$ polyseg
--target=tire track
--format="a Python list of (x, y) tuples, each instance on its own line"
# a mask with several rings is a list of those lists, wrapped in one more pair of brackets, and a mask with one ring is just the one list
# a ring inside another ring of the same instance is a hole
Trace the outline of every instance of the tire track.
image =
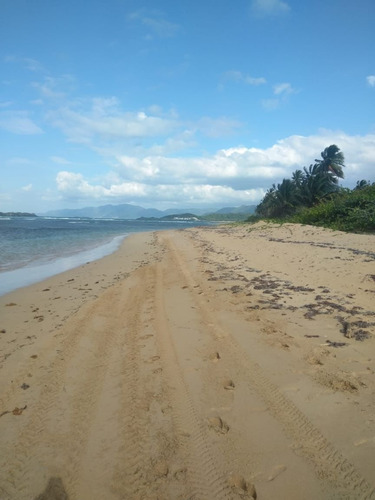
[(232, 360), (233, 366), (240, 366), (247, 378), (249, 387), (255, 390), (267, 405), (269, 411), (282, 425), (287, 435), (293, 440), (295, 452), (307, 458), (314, 466), (317, 477), (331, 484), (335, 492), (339, 492), (340, 498), (355, 499), (359, 498), (369, 500), (375, 498), (374, 488), (356, 469), (321, 433), (303, 413), (286, 397), (280, 392), (279, 388), (268, 379), (261, 367), (246, 354), (241, 349), (230, 333), (224, 331), (210, 310), (208, 305), (196, 291), (196, 283), (184, 260), (182, 255), (169, 236), (164, 234), (162, 238), (176, 264), (180, 269), (193, 296), (209, 332), (214, 340), (220, 339), (222, 348)]
[[(33, 484), (37, 481), (42, 484), (41, 474), (48, 466), (48, 456), (54, 457), (50, 450), (42, 450), (47, 440), (55, 438), (49, 434), (49, 429), (55, 425), (55, 420), (52, 414), (59, 403), (59, 394), (63, 391), (65, 376), (67, 369), (67, 360), (72, 358), (81, 338), (80, 328), (76, 330), (68, 328), (60, 351), (65, 352), (63, 361), (59, 355), (54, 354), (52, 359), (39, 358), (42, 374), (39, 379), (39, 384), (42, 389), (36, 402), (29, 405), (24, 415), (23, 426), (18, 435), (14, 447), (4, 451), (5, 460), (1, 467), (1, 474), (4, 475), (2, 482), (7, 492), (9, 499), (29, 499)], [(92, 306), (87, 310), (91, 311)]]
[[(100, 411), (102, 400), (106, 401), (103, 391), (107, 378), (107, 374), (117, 357), (121, 334), (119, 327), (120, 309), (124, 298), (121, 292), (121, 287), (115, 286), (110, 292), (105, 294), (105, 300), (97, 303), (93, 310), (93, 315), (89, 320), (85, 319), (78, 329), (84, 336), (85, 342), (81, 349), (87, 349), (87, 358), (83, 365), (82, 354), (78, 359), (78, 374), (81, 379), (70, 399), (69, 406), (72, 410), (66, 430), (68, 434), (70, 445), (65, 456), (64, 478), (72, 498), (85, 498), (81, 492), (85, 490), (85, 479), (83, 471), (92, 458), (87, 452), (88, 444), (94, 441), (92, 429)], [(106, 467), (97, 468), (97, 473), (92, 482), (101, 484), (101, 477), (106, 475)], [(95, 445), (90, 451), (95, 455)], [(108, 419), (102, 423), (108, 425)], [(86, 343), (89, 338), (90, 342), (87, 347)], [(110, 302), (112, 308), (107, 308)]]
[(148, 266), (138, 272), (137, 282), (131, 289), (131, 293), (124, 305), (128, 312), (128, 321), (123, 326), (125, 336), (121, 374), (122, 385), (121, 389), (120, 432), (118, 438), (121, 444), (118, 460), (118, 464), (112, 478), (112, 490), (121, 498), (142, 498), (147, 491), (148, 473), (150, 466), (150, 455), (147, 431), (149, 425), (147, 393), (147, 382), (142, 364), (140, 336), (147, 325), (143, 325), (142, 313), (152, 297), (153, 283), (152, 273)]
[(195, 409), (187, 384), (184, 379), (173, 342), (171, 332), (169, 328), (163, 289), (163, 271), (162, 264), (157, 264), (157, 278), (155, 294), (155, 307), (156, 311), (155, 326), (160, 346), (160, 350), (163, 361), (164, 374), (169, 388), (169, 397), (171, 402), (173, 417), (178, 438), (183, 447), (188, 467), (187, 473), (193, 490), (192, 498), (206, 500), (212, 499), (217, 500), (228, 498), (232, 498), (230, 488), (224, 477), (223, 473), (214, 458), (213, 450), (209, 447), (205, 434), (205, 427)]
[[(116, 290), (112, 289), (103, 295), (104, 300), (99, 300), (87, 305), (59, 331), (64, 338), (56, 356), (46, 365), (42, 365), (43, 374), (39, 377), (38, 382), (42, 389), (37, 400), (28, 406), (23, 427), (12, 450), (3, 450), (7, 460), (2, 465), (2, 483), (9, 499), (30, 499), (31, 492), (39, 493), (44, 487), (45, 478), (52, 470), (62, 477), (68, 491), (72, 498), (77, 498), (76, 491), (80, 478), (82, 462), (103, 383), (116, 342), (117, 329), (114, 320), (116, 314), (112, 315), (108, 309), (108, 300), (113, 306), (116, 302)], [(75, 387), (71, 393), (69, 382), (72, 370), (77, 376)], [(39, 358), (41, 364), (44, 358)]]

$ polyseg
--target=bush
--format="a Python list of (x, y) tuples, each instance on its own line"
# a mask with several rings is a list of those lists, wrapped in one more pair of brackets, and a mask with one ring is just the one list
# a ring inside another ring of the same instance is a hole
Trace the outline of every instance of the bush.
[(302, 209), (299, 213), (292, 217), (290, 221), (306, 224), (317, 225), (345, 231), (358, 232), (375, 231), (375, 184), (363, 188), (351, 191), (344, 191), (332, 196), (330, 200), (319, 204), (311, 208)]

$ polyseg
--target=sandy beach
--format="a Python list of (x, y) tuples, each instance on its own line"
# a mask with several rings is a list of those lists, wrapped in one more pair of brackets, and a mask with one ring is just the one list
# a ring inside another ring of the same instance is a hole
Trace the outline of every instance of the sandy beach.
[(0, 500), (126, 500), (315, 499), (375, 499), (375, 236), (349, 234), (308, 226), (259, 223), (255, 225), (223, 226), (137, 234), (128, 237), (116, 253), (0, 297)]

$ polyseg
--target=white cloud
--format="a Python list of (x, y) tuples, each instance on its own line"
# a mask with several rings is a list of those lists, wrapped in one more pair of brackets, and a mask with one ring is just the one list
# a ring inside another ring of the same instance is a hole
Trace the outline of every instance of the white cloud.
[(136, 138), (146, 138), (169, 135), (178, 125), (176, 120), (172, 118), (148, 115), (143, 111), (134, 112), (130, 111), (124, 112), (120, 110), (116, 98), (110, 99), (94, 99), (91, 104), (91, 109), (78, 110), (68, 107), (63, 107), (49, 113), (48, 115), (49, 119), (53, 125), (61, 129), (71, 142), (79, 142), (90, 143), (98, 140), (112, 141), (114, 140)]
[(57, 174), (56, 181), (58, 190), (69, 197), (79, 197), (95, 199), (99, 199), (105, 197), (120, 197), (127, 195), (139, 197), (146, 194), (144, 188), (141, 183), (131, 182), (122, 183), (108, 187), (100, 185), (93, 185), (86, 181), (81, 174), (64, 171), (62, 171)]
[(151, 29), (157, 36), (162, 37), (171, 37), (175, 36), (179, 29), (179, 26), (175, 24), (169, 22), (164, 19), (159, 19), (151, 17), (142, 17), (142, 23)]
[(273, 93), (276, 97), (265, 99), (261, 101), (263, 108), (268, 111), (272, 111), (280, 108), (283, 104), (287, 103), (290, 95), (296, 93), (296, 91), (289, 82), (285, 82), (283, 83), (275, 84), (273, 87)]
[(236, 70), (230, 70), (232, 71), (228, 71), (224, 74), (224, 78), (227, 80), (231, 80), (244, 83), (249, 85), (256, 86), (262, 85), (267, 83), (266, 79), (263, 77), (254, 77), (249, 75), (245, 75), (241, 72)]
[(149, 33), (148, 37), (151, 41), (154, 35), (160, 38), (168, 38), (173, 37), (177, 34), (180, 29), (179, 25), (172, 23), (166, 20), (162, 14), (158, 11), (154, 10), (149, 11), (145, 9), (138, 10), (132, 13), (128, 16), (129, 21), (138, 22), (149, 29)]
[(282, 83), (274, 85), (274, 94), (277, 95), (282, 95), (280, 94), (287, 95), (295, 92), (290, 83), (284, 82), (286, 83)]
[(28, 184), (28, 185), (22, 187), (21, 189), (26, 192), (27, 192), (31, 191), (33, 186), (32, 184)]
[(43, 66), (38, 60), (31, 58), (26, 58), (20, 57), (13, 55), (8, 55), (3, 58), (3, 62), (10, 63), (17, 63), (22, 65), (26, 67), (29, 71), (36, 72), (46, 72), (45, 68)]
[(242, 125), (239, 121), (224, 117), (214, 119), (209, 117), (203, 117), (197, 122), (195, 126), (197, 130), (204, 134), (205, 136), (215, 138), (227, 136), (232, 134)]
[(60, 100), (66, 97), (68, 91), (71, 91), (74, 86), (75, 79), (70, 75), (64, 75), (58, 78), (47, 76), (43, 79), (43, 82), (32, 82), (31, 86), (37, 89), (42, 99), (51, 100)]
[(225, 150), (220, 150), (214, 155), (210, 157), (182, 158), (174, 158), (159, 156), (140, 158), (122, 156), (118, 157), (118, 165), (116, 169), (119, 178), (128, 179), (155, 184), (177, 184), (181, 182), (196, 184), (224, 183), (228, 185), (235, 184), (239, 182), (249, 183), (256, 179), (264, 184), (265, 180), (277, 175), (282, 176), (285, 172), (283, 159), (279, 157), (271, 164), (266, 155), (256, 149), (238, 148), (232, 148)]
[(122, 155), (116, 157), (117, 167), (101, 179), (89, 179), (80, 173), (63, 171), (59, 173), (56, 180), (58, 189), (63, 197), (71, 199), (111, 200), (119, 203), (135, 201), (148, 205), (173, 204), (182, 206), (214, 204), (221, 205), (228, 204), (257, 203), (271, 185), (291, 176), (293, 171), (307, 166), (320, 156), (320, 152), (330, 144), (337, 144), (344, 153), (346, 159), (345, 178), (345, 185), (354, 186), (357, 179), (373, 179), (373, 166), (375, 162), (375, 135), (359, 136), (350, 136), (342, 132), (321, 130), (316, 136), (291, 136), (279, 141), (267, 148), (256, 148), (238, 147), (219, 150), (212, 156), (186, 158), (159, 156), (147, 156), (140, 158)]
[(262, 15), (277, 15), (286, 13), (290, 10), (290, 6), (285, 2), (281, 0), (252, 0), (252, 8), (255, 13)]
[(82, 175), (65, 172), (60, 172), (56, 179), (58, 188), (61, 193), (68, 198), (98, 200), (125, 199), (129, 201), (160, 203), (196, 205), (219, 204), (224, 201), (236, 204), (257, 202), (264, 194), (264, 189), (236, 190), (228, 186), (204, 184), (197, 185), (191, 184), (162, 184), (152, 185), (144, 183), (130, 182), (125, 182), (118, 184), (114, 184), (107, 187), (99, 185), (91, 185), (83, 179)]
[[(189, 150), (197, 146), (197, 142), (195, 138), (196, 129), (186, 129), (181, 132), (177, 132), (174, 136), (167, 137), (164, 142), (154, 143), (146, 148), (144, 148), (144, 153), (153, 156), (168, 155), (175, 154), (179, 152)], [(141, 151), (138, 149), (139, 153)]]
[(84, 144), (104, 156), (113, 156), (113, 151), (117, 148), (117, 155), (124, 151), (136, 155), (167, 155), (195, 147), (198, 135), (215, 139), (221, 137), (228, 137), (234, 134), (242, 125), (239, 121), (226, 117), (213, 118), (208, 116), (200, 118), (194, 122), (182, 121), (175, 110), (164, 111), (160, 106), (153, 105), (146, 110), (130, 111), (124, 111), (119, 101), (114, 97), (108, 98), (94, 98), (90, 100), (73, 102), (50, 111), (46, 115), (49, 123), (62, 131), (69, 141)]
[(80, 173), (75, 173), (64, 171), (59, 172), (56, 178), (57, 186), (58, 190), (63, 192), (69, 196), (79, 193), (92, 198), (96, 198), (103, 195), (103, 187), (99, 186), (94, 186), (84, 179)]
[(44, 72), (46, 71), (42, 64), (39, 61), (32, 58), (24, 58), (23, 61), (28, 69), (33, 72)]
[(257, 77), (245, 76), (244, 79), (245, 83), (256, 86), (266, 84), (266, 79), (263, 77)]
[(70, 164), (71, 162), (64, 158), (59, 156), (51, 156), (50, 159), (53, 162), (59, 164)]
[(262, 105), (264, 109), (268, 111), (272, 111), (278, 109), (280, 105), (280, 100), (275, 98), (271, 98), (269, 99), (263, 99), (261, 102)]
[(0, 112), (0, 128), (7, 131), (15, 134), (24, 135), (32, 135), (39, 134), (43, 133), (42, 129), (31, 120), (27, 111), (10, 111), (6, 111)]
[(375, 87), (375, 75), (371, 75), (367, 76), (366, 81), (367, 79), (367, 84), (371, 87)]

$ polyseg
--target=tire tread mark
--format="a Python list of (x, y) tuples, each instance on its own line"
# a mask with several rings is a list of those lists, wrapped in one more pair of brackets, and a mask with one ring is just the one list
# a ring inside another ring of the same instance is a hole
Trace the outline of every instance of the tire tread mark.
[[(64, 359), (53, 358), (41, 379), (40, 383), (43, 388), (37, 401), (29, 408), (31, 412), (25, 425), (19, 434), (14, 448), (5, 454), (6, 458), (0, 477), (4, 474), (4, 483), (9, 499), (25, 500), (30, 498), (30, 485), (35, 483), (35, 470), (45, 471), (50, 457), (52, 464), (58, 451), (62, 439), (68, 447), (61, 464), (64, 483), (73, 497), (77, 485), (80, 468), (80, 461), (88, 437), (90, 416), (93, 412), (97, 396), (108, 365), (107, 360), (113, 347), (114, 338), (110, 335), (102, 335), (95, 347), (95, 353), (100, 354), (100, 364), (96, 364), (94, 355), (86, 360), (88, 367), (87, 375), (84, 380), (80, 380), (78, 385), (71, 397), (73, 410), (70, 419), (73, 425), (69, 425), (69, 438), (68, 442), (61, 432), (62, 428), (69, 424), (65, 421), (63, 408), (57, 409), (61, 403), (58, 395), (64, 392), (64, 384), (68, 361), (72, 359), (79, 348), (80, 341), (86, 334), (90, 334), (90, 324), (86, 318), (100, 314), (100, 307), (96, 301), (89, 305), (86, 304), (83, 316), (79, 313), (73, 316), (67, 325), (60, 330), (65, 333), (61, 349)], [(45, 429), (58, 429), (59, 433), (52, 435)], [(44, 448), (47, 439), (48, 449)], [(106, 293), (115, 293), (112, 289)]]
[(179, 251), (170, 237), (163, 234), (163, 240), (180, 269), (204, 319), (208, 329), (214, 339), (220, 339), (227, 352), (236, 362), (241, 364), (246, 371), (250, 387), (263, 399), (272, 415), (279, 420), (286, 432), (296, 443), (299, 452), (313, 463), (318, 476), (333, 484), (336, 490), (342, 492), (343, 498), (360, 498), (364, 500), (375, 500), (375, 489), (337, 449), (331, 444), (302, 412), (266, 377), (261, 367), (239, 348), (240, 347), (232, 336), (223, 330), (215, 316), (209, 310), (207, 305), (198, 294), (194, 292), (196, 284)]
[(162, 264), (157, 264), (157, 281), (155, 295), (156, 321), (156, 329), (160, 346), (161, 355), (164, 361), (163, 365), (167, 383), (174, 383), (169, 392), (172, 405), (172, 412), (177, 432), (183, 445), (187, 457), (188, 473), (193, 490), (192, 498), (206, 500), (218, 500), (231, 498), (231, 491), (213, 457), (212, 451), (207, 442), (203, 425), (196, 412), (188, 387), (181, 370), (168, 323), (165, 301), (163, 294), (163, 275)]
[(124, 306), (127, 310), (127, 323), (123, 325), (124, 345), (124, 355), (122, 363), (122, 377), (121, 429), (119, 439), (121, 443), (121, 450), (117, 469), (113, 472), (112, 483), (112, 490), (122, 498), (142, 498), (141, 492), (145, 493), (145, 475), (148, 467), (149, 455), (147, 451), (147, 416), (139, 404), (143, 393), (143, 385), (141, 377), (141, 363), (140, 348), (138, 340), (142, 331), (142, 320), (141, 316), (142, 308), (150, 296), (150, 291), (145, 285), (152, 288), (152, 276), (148, 267), (137, 271), (138, 282), (131, 290), (131, 294)]

